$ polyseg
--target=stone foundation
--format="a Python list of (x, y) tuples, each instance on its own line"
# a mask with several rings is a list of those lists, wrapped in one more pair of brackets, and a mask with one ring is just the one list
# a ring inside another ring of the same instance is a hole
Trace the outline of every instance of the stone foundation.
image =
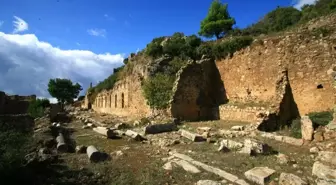
[(219, 112), (220, 118), (221, 120), (238, 121), (249, 122), (254, 123), (260, 121), (265, 116), (270, 113), (263, 107), (251, 107), (239, 108), (238, 106), (230, 105), (221, 105), (219, 108)]

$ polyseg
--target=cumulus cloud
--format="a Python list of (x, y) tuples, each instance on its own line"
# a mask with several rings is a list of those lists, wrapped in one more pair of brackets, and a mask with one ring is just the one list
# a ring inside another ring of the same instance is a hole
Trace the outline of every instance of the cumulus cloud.
[(15, 21), (14, 19), (13, 24), (14, 28), (13, 33), (17, 33), (22, 32), (28, 30), (28, 23), (26, 22), (22, 19), (20, 17), (14, 16)]
[(106, 30), (104, 29), (99, 29), (95, 28), (97, 29), (91, 29), (87, 30), (88, 34), (93, 35), (91, 36), (96, 36), (105, 37), (106, 35)]
[(35, 94), (39, 97), (45, 97), (50, 98), (47, 87), (50, 78), (67, 78), (84, 85), (82, 89), (86, 90), (91, 82), (96, 83), (104, 79), (111, 74), (114, 68), (121, 66), (124, 56), (123, 54), (116, 54), (114, 55), (109, 53), (101, 54), (97, 54), (87, 50), (65, 50), (55, 47), (48, 43), (41, 41), (33, 34), (6, 34), (0, 31), (0, 89), (8, 93), (13, 94), (28, 95)]
[(301, 9), (302, 6), (306, 4), (315, 4), (316, 0), (295, 0), (294, 3), (294, 7), (298, 9)]

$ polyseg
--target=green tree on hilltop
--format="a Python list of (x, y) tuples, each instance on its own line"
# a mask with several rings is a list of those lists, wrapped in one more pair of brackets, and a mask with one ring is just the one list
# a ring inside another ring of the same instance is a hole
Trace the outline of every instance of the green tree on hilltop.
[(65, 103), (69, 103), (73, 102), (73, 99), (77, 98), (79, 94), (79, 93), (82, 89), (81, 85), (77, 83), (75, 84), (73, 84), (71, 80), (67, 79), (63, 79), (58, 78), (54, 79), (50, 79), (49, 83), (48, 84), (48, 90), (51, 96), (57, 99), (60, 104), (61, 102), (62, 108), (64, 104)]
[(227, 9), (228, 5), (227, 4), (223, 4), (218, 0), (214, 0), (211, 5), (207, 16), (201, 23), (201, 27), (199, 33), (199, 35), (211, 38), (211, 37), (216, 36), (217, 39), (221, 38), (226, 33), (231, 30), (232, 30), (232, 27), (235, 23), (235, 19), (231, 17)]

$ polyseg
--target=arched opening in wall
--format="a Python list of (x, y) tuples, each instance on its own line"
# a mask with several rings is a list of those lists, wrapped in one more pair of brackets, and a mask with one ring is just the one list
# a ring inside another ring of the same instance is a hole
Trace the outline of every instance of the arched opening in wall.
[(115, 95), (115, 108), (117, 108), (117, 95)]
[(122, 108), (124, 108), (124, 93), (122, 93), (121, 97), (122, 95), (121, 99), (122, 97), (122, 102), (121, 102), (122, 104)]
[(322, 84), (318, 84), (320, 85), (317, 85), (317, 89), (323, 89), (323, 85)]

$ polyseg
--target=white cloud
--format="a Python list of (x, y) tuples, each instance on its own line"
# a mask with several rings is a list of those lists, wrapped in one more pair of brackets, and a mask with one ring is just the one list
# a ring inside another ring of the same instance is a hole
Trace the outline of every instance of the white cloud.
[(88, 34), (92, 35), (93, 36), (98, 36), (105, 37), (106, 35), (106, 30), (104, 29), (99, 29), (95, 28), (97, 29), (91, 29), (87, 30)]
[(4, 21), (0, 21), (0, 28), (4, 23)]
[(87, 50), (64, 50), (57, 48), (46, 42), (41, 41), (33, 34), (25, 34), (21, 35), (17, 34), (6, 34), (0, 31), (0, 89), (13, 93), (21, 95), (26, 95), (35, 94), (39, 97), (45, 97), (50, 98), (49, 94), (47, 90), (47, 85), (50, 78), (67, 78), (79, 83), (83, 84), (83, 89), (86, 90), (91, 82), (102, 81), (112, 73), (113, 68), (121, 66), (124, 56), (123, 54), (116, 54), (114, 55), (109, 53), (101, 54), (97, 54)]
[(306, 4), (315, 4), (316, 0), (294, 0), (294, 7), (298, 9), (301, 9), (302, 6)]
[(16, 16), (14, 16), (15, 21), (14, 19), (13, 24), (14, 28), (13, 33), (17, 33), (22, 32), (28, 30), (28, 23), (26, 22), (22, 19)]

